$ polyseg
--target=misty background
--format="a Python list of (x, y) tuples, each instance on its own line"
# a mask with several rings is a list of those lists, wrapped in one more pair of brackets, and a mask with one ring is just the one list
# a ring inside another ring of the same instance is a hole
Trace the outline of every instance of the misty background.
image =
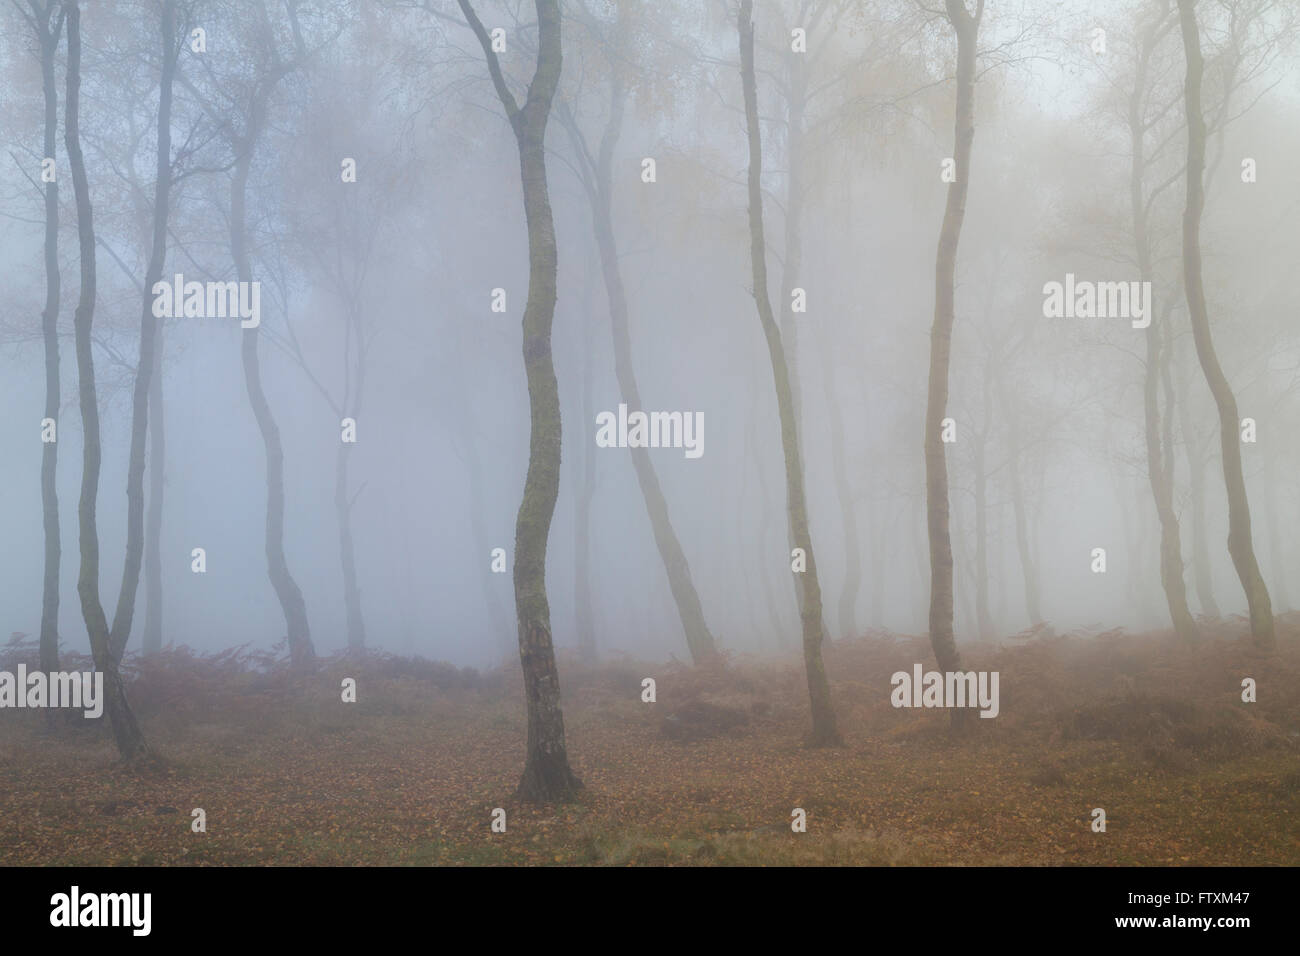
[[(477, 44), (452, 3), (317, 2), (293, 4), (310, 60), (275, 86), (247, 185), (252, 277), (261, 283), (261, 377), (285, 447), (285, 549), (319, 652), (344, 649), (348, 639), (335, 493), (341, 417), (357, 419), (346, 483), (367, 646), (483, 667), (515, 656), (512, 576), (490, 572), (494, 547), (513, 561), (514, 524), (528, 461), (529, 414), (518, 331), (529, 279), (518, 156)], [(958, 642), (1007, 636), (1032, 626), (1025, 558), (1034, 568), (1042, 617), (1057, 629), (1168, 628), (1143, 433), (1143, 334), (1124, 319), (1045, 319), (1042, 286), (1056, 280), (1134, 281), (1125, 86), (1144, 3), (989, 2), (982, 34), (972, 178), (958, 261), (949, 445)], [(783, 271), (791, 69), (807, 69), (800, 286), (808, 309), (793, 316), (808, 507), (831, 638), (877, 629), (924, 634), (929, 588), (922, 449), (935, 248), (946, 195), (940, 164), (952, 153), (952, 42), (941, 19), (910, 2), (759, 2), (754, 5), (771, 291), (778, 311), (789, 309)], [(650, 450), (711, 631), (728, 652), (792, 652), (799, 646), (776, 397), (752, 291), (745, 181), (747, 156), (733, 5), (713, 2), (589, 3), (566, 10), (561, 100), (593, 144), (608, 116), (607, 63), (591, 23), (625, 30), (629, 104), (613, 160), (614, 214), (642, 409), (704, 413), (703, 457)], [(1258, 556), (1277, 612), (1293, 608), (1288, 582), (1297, 569), (1300, 334), (1294, 285), (1300, 205), (1300, 79), (1287, 4), (1265, 4), (1245, 44), (1223, 129), (1212, 130), (1203, 241), (1206, 290), (1219, 358), (1259, 441), (1242, 446)], [(598, 653), (688, 659), (683, 631), (626, 449), (596, 448), (594, 414), (619, 408), (609, 309), (574, 141), (554, 116), (546, 138), (560, 273), (553, 342), (564, 424), (560, 496), (549, 536), (546, 578), (556, 645), (576, 647), (576, 537), (585, 464), (594, 459), (595, 491), (589, 502), (590, 598)], [(161, 323), (165, 490), (160, 540), (164, 642), (208, 650), (281, 641), (286, 625), (267, 575), (265, 455), (241, 370), (239, 319), (173, 318)], [(95, 354), (105, 453), (99, 493), (100, 579), (109, 607), (122, 571), (131, 393), (150, 231), (158, 78), (157, 3), (84, 3), (82, 136), (99, 240)], [(42, 581), (42, 98), (40, 58), (19, 1), (0, 11), (0, 575), (0, 634), (40, 632)], [(182, 4), (184, 24), (205, 29), (206, 52), (181, 46), (172, 127), (175, 173), (164, 278), (231, 280), (229, 139), (261, 70), (294, 47), (294, 26), (280, 3), (218, 0)], [(1230, 562), (1215, 407), (1193, 351), (1179, 269), (1183, 181), (1179, 178), (1153, 202), (1155, 314), (1172, 295), (1169, 386), (1177, 396), (1174, 483), (1192, 611), (1208, 610), (1193, 571), (1200, 549), (1218, 612), (1243, 615), (1247, 604)], [(77, 220), (59, 126), (62, 399), (57, 485), (62, 521), (60, 646), (89, 649), (76, 593), (81, 439), (71, 327), (77, 292)], [(1176, 27), (1156, 45), (1153, 99), (1172, 98), (1168, 145), (1151, 181), (1176, 175), (1183, 157), (1181, 48)], [(478, 15), (507, 34), (502, 63), (518, 91), (531, 75), (537, 30), (530, 4), (483, 2)], [(1207, 113), (1216, 108), (1215, 57), (1232, 39), (1206, 4)], [(808, 55), (793, 67), (790, 30), (808, 25)], [(1107, 548), (1107, 574), (1090, 570), (1095, 547)], [(191, 572), (191, 549), (206, 549), (206, 574)], [(845, 554), (852, 537), (861, 551), (856, 577)], [(343, 159), (356, 159), (356, 183), (341, 181)], [(506, 290), (506, 312), (491, 311), (493, 289)], [(1097, 27), (1106, 29), (1106, 53), (1092, 51)], [(139, 651), (140, 612), (127, 649)], [(1241, 181), (1247, 156), (1259, 180)]]

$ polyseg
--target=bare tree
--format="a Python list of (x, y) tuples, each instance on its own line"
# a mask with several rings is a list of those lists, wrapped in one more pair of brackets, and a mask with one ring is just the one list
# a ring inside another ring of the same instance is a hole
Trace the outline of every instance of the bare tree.
[(763, 225), (761, 177), (762, 153), (754, 62), (752, 0), (741, 0), (738, 22), (741, 60), (741, 72), (747, 123), (749, 154), (748, 188), (753, 292), (769, 351), (779, 411), (786, 470), (789, 531), (793, 547), (802, 551), (807, 565), (796, 585), (803, 632), (804, 657), (812, 714), (812, 746), (840, 744), (821, 648), (824, 638), (821, 592), (809, 529), (797, 423), (788, 365), (767, 288), (766, 246)]
[[(59, 575), (61, 559), (60, 523), (56, 481), (57, 465), (57, 441), (48, 441), (42, 447), (41, 483), (44, 538), (44, 566), (39, 658), (42, 671), (51, 672), (58, 670), (59, 651), (58, 646)], [(46, 297), (42, 318), (42, 332), (45, 366), (45, 418), (57, 423), (61, 400), (58, 324), (61, 284), (58, 256), (59, 209), (57, 180), (52, 176), (44, 187), (45, 223), (44, 254)], [(29, 0), (30, 14), (18, 7), (35, 33), (40, 52), (44, 105), (43, 158), (53, 159), (56, 149), (58, 92), (55, 74), (55, 62), (65, 15), (63, 8), (54, 0)]]
[[(1199, 639), (1199, 633), (1188, 607), (1178, 518), (1173, 505), (1173, 456), (1162, 445), (1162, 429), (1159, 405), (1159, 378), (1163, 362), (1162, 347), (1169, 321), (1174, 297), (1169, 296), (1158, 318), (1145, 331), (1146, 355), (1143, 391), (1148, 474), (1160, 525), (1160, 575), (1170, 614), (1176, 633), (1189, 644)], [(1140, 33), (1132, 92), (1128, 104), (1128, 124), (1131, 148), (1130, 198), (1133, 220), (1133, 230), (1140, 280), (1149, 284), (1154, 278), (1148, 218), (1154, 193), (1144, 185), (1148, 162), (1146, 146), (1147, 134), (1157, 122), (1145, 113), (1149, 95), (1148, 71), (1154, 48), (1172, 22), (1162, 10), (1159, 15), (1151, 17)], [(1172, 421), (1173, 409), (1168, 405), (1165, 416)]]
[[(84, 433), (82, 482), (78, 509), (81, 559), (78, 582), (78, 592), (96, 667), (104, 676), (104, 705), (120, 755), (127, 761), (147, 756), (148, 748), (128, 704), (109, 627), (99, 592), (99, 545), (96, 521), (96, 506), (102, 454), (98, 405), (95, 382), (92, 333), (96, 293), (95, 235), (87, 175), (80, 140), (79, 124), (81, 47), (80, 12), (76, 0), (65, 4), (68, 46), (65, 115), (65, 147), (68, 154), (77, 209), (81, 286), (74, 318), (80, 405)], [(167, 2), (162, 17), (165, 43), (173, 40), (174, 7)]]
[[(592, 220), (608, 299), (614, 346), (615, 372), (623, 401), (632, 409), (642, 408), (633, 361), (628, 307), (613, 224), (613, 155), (622, 130), (627, 94), (626, 65), (616, 39), (603, 38), (608, 57), (609, 87), (609, 111), (596, 153), (592, 151), (568, 104), (562, 103), (557, 113), (571, 140), (578, 159), (580, 178), (591, 206)], [(704, 618), (702, 606), (684, 551), (670, 519), (667, 503), (648, 450), (640, 446), (628, 449), (693, 661), (698, 663), (716, 656), (716, 641)], [(625, 28), (621, 22), (614, 29)]]
[[(229, 117), (182, 76), (182, 82), (225, 134), (234, 159), (229, 202), (229, 241), (238, 281), (251, 284), (253, 274), (247, 223), (248, 186), (253, 161), (267, 124), (270, 100), (281, 81), (311, 59), (298, 24), (294, 0), (286, 0), (285, 10), (292, 29), (294, 55), (282, 57), (273, 37), (264, 0), (259, 0), (254, 9), (267, 49), (260, 71), (253, 76), (250, 89), (244, 94), (230, 93), (231, 106), (241, 112), (244, 122), (240, 130)], [(288, 566), (284, 548), (284, 455), (280, 432), (263, 385), (259, 358), (260, 325), (242, 329), (241, 356), (247, 394), (262, 438), (265, 453), (267, 494), (265, 548), (269, 578), (285, 617), (290, 664), (299, 672), (313, 668), (316, 657), (302, 593)]]
[[(962, 226), (969, 183), (971, 150), (974, 136), (974, 97), (977, 35), (984, 8), (984, 0), (978, 0), (973, 16), (967, 9), (963, 0), (945, 0), (947, 16), (957, 37), (956, 104), (954, 140), (954, 180), (948, 186), (947, 199), (936, 259), (935, 309), (931, 337), (929, 379), (925, 426), (926, 500), (930, 561), (930, 593), (929, 622), (930, 640), (941, 671), (960, 670), (960, 659), (954, 639), (953, 559), (950, 529), (949, 479), (942, 430), (948, 401), (950, 358), (954, 314), (956, 254)], [(953, 711), (955, 722), (963, 712), (959, 709)]]
[(144, 479), (151, 381), (156, 370), (155, 352), (158, 321), (153, 312), (152, 288), (161, 278), (166, 253), (169, 199), (172, 182), (171, 132), (173, 88), (179, 49), (176, 34), (176, 0), (164, 0), (162, 7), (162, 67), (159, 96), (157, 159), (153, 219), (152, 247), (146, 274), (142, 299), (140, 349), (134, 388), (131, 438), (127, 483), (128, 515), (125, 565), (111, 632), (111, 651), (119, 661), (130, 637), (144, 551)]
[(545, 580), (546, 548), (559, 487), (561, 436), (560, 404), (551, 348), (551, 333), (557, 295), (557, 250), (546, 176), (544, 137), (562, 67), (559, 0), (536, 0), (538, 23), (537, 65), (522, 107), (508, 88), (489, 34), (467, 0), (457, 0), (484, 52), (492, 80), (515, 137), (519, 152), (530, 261), (529, 290), (523, 318), (523, 352), (530, 402), (530, 456), (523, 496), (516, 522), (514, 577), (520, 655), (525, 684), (528, 718), (527, 757), (518, 795), (531, 803), (570, 800), (582, 783), (569, 767)]
[(1222, 461), (1229, 508), (1228, 550), (1246, 595), (1253, 638), (1260, 647), (1271, 648), (1275, 643), (1274, 623), (1270, 597), (1258, 565), (1253, 546), (1250, 513), (1241, 458), (1238, 409), (1235, 396), (1220, 365), (1212, 337), (1203, 285), (1199, 232), (1204, 203), (1204, 182), (1206, 143), (1206, 127), (1201, 101), (1204, 67), (1194, 0), (1178, 0), (1182, 35), (1187, 67), (1185, 93), (1188, 140), (1186, 171), (1186, 203), (1183, 221), (1184, 282), (1197, 356), (1218, 409)]

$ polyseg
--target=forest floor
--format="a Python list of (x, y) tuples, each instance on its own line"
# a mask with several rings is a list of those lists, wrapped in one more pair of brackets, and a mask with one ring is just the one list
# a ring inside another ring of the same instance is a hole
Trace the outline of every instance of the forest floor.
[[(578, 803), (530, 808), (512, 795), (522, 768), (526, 721), (517, 668), (486, 675), (423, 661), (376, 655), (327, 659), (313, 677), (297, 678), (242, 650), (204, 658), (182, 649), (132, 664), (130, 692), (158, 765), (129, 768), (118, 763), (103, 721), (63, 715), (53, 728), (34, 711), (0, 710), (0, 865), (491, 864), (1297, 865), (1300, 851), (1300, 615), (1279, 620), (1279, 651), (1257, 654), (1237, 623), (1219, 624), (1201, 647), (1186, 651), (1168, 634), (1028, 635), (964, 649), (964, 667), (1000, 672), (1000, 714), (954, 740), (946, 711), (892, 708), (890, 674), (932, 661), (925, 639), (877, 633), (828, 645), (826, 656), (844, 747), (806, 750), (807, 701), (799, 662), (738, 658), (704, 669), (613, 660), (591, 668), (564, 654), (560, 662), (570, 759), (585, 786)], [(15, 642), (0, 657), (0, 670), (31, 651)], [(342, 678), (357, 678), (357, 703), (341, 702)], [(656, 678), (657, 702), (641, 702), (642, 678)], [(191, 832), (192, 809), (205, 810), (207, 833)], [(1245, 677), (1257, 681), (1258, 702), (1241, 701)], [(795, 807), (806, 810), (807, 833), (791, 832)], [(493, 809), (506, 810), (506, 833), (491, 832)], [(1093, 808), (1105, 809), (1106, 832), (1091, 829)]]

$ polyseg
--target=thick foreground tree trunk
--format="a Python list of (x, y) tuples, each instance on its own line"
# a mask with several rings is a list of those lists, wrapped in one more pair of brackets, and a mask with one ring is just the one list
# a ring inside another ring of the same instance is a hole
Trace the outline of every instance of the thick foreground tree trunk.
[(66, 5), (68, 40), (65, 145), (69, 158), (77, 210), (81, 288), (74, 318), (80, 412), (83, 420), (83, 470), (78, 510), (80, 545), (78, 592), (96, 669), (104, 675), (104, 706), (120, 755), (127, 761), (148, 755), (148, 749), (126, 699), (99, 590), (99, 546), (96, 521), (96, 506), (102, 455), (92, 345), (92, 331), (96, 291), (95, 238), (92, 209), (79, 134), (79, 105), (81, 42), (78, 5), (74, 2)]
[(1187, 66), (1185, 93), (1188, 139), (1186, 206), (1183, 221), (1183, 250), (1185, 287), (1197, 355), (1218, 408), (1222, 459), (1229, 510), (1228, 549), (1248, 601), (1251, 632), (1258, 647), (1269, 648), (1275, 645), (1274, 622), (1270, 598), (1254, 552), (1249, 507), (1241, 459), (1238, 410), (1235, 397), (1220, 365), (1213, 344), (1203, 286), (1199, 233), (1204, 201), (1206, 130), (1201, 103), (1203, 65), (1194, 0), (1179, 0), (1180, 20)]
[(808, 523), (798, 431), (789, 371), (767, 288), (766, 248), (763, 227), (761, 179), (762, 157), (753, 51), (752, 0), (742, 0), (739, 17), (741, 68), (747, 123), (749, 151), (748, 195), (754, 293), (759, 316), (769, 350), (780, 417), (786, 469), (790, 539), (794, 547), (803, 550), (807, 570), (799, 574), (796, 587), (803, 630), (803, 645), (812, 716), (811, 746), (840, 744), (822, 653), (824, 634), (821, 593)]
[[(926, 500), (930, 563), (929, 634), (940, 671), (960, 671), (960, 660), (954, 637), (953, 555), (950, 528), (949, 487), (942, 422), (946, 413), (949, 388), (950, 355), (954, 314), (956, 253), (965, 212), (974, 129), (974, 95), (977, 33), (984, 6), (981, 0), (973, 17), (966, 9), (963, 0), (946, 0), (947, 14), (956, 34), (958, 49), (954, 155), (956, 180), (948, 185), (947, 202), (936, 255), (935, 309), (932, 330), (925, 434)], [(963, 711), (954, 709), (954, 718)]]
[(493, 82), (517, 139), (528, 236), (530, 271), (528, 293), (523, 319), (523, 352), (530, 402), (530, 456), (523, 497), (517, 514), (514, 577), (519, 643), (528, 714), (527, 757), (517, 796), (528, 802), (557, 802), (571, 799), (582, 784), (569, 767), (545, 580), (547, 542), (559, 488), (561, 444), (560, 404), (551, 348), (551, 334), (557, 295), (557, 249), (546, 176), (544, 137), (562, 66), (559, 0), (536, 0), (538, 23), (538, 53), (536, 69), (522, 109), (509, 90), (485, 28), (467, 0), (457, 0), (486, 55)]

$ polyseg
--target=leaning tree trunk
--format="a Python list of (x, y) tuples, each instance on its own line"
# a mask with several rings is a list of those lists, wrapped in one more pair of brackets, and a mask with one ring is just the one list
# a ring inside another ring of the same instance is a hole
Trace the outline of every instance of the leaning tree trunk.
[(126, 552), (122, 580), (111, 632), (111, 651), (120, 662), (131, 632), (144, 552), (145, 516), (144, 484), (151, 384), (156, 366), (155, 354), (158, 320), (153, 311), (153, 286), (160, 281), (165, 262), (171, 181), (171, 160), (170, 139), (173, 84), (178, 54), (176, 39), (176, 6), (174, 0), (165, 0), (162, 7), (162, 67), (160, 83), (155, 193), (154, 198), (152, 247), (146, 274), (142, 299), (140, 346), (133, 396), (133, 408), (127, 483), (128, 518)]
[[(926, 499), (930, 562), (930, 584), (929, 628), (931, 644), (941, 671), (960, 671), (960, 660), (954, 638), (953, 559), (950, 525), (949, 483), (942, 427), (948, 401), (950, 357), (954, 313), (956, 253), (965, 211), (974, 129), (974, 95), (977, 34), (984, 1), (980, 0), (975, 16), (968, 14), (963, 0), (946, 0), (947, 14), (956, 34), (958, 49), (954, 157), (956, 179), (948, 187), (946, 207), (936, 257), (935, 311), (931, 336), (930, 363), (925, 431)], [(954, 710), (954, 719), (964, 711)]]
[(761, 174), (762, 157), (753, 51), (752, 0), (742, 0), (739, 18), (741, 69), (747, 124), (749, 152), (748, 192), (754, 296), (772, 364), (786, 468), (789, 532), (794, 547), (803, 551), (807, 567), (796, 586), (803, 633), (804, 656), (812, 714), (811, 746), (824, 746), (840, 742), (822, 655), (824, 635), (821, 593), (808, 523), (798, 431), (792, 388), (781, 338), (768, 293), (765, 240), (763, 228)]
[[(616, 74), (611, 81), (611, 109), (596, 165), (594, 189), (590, 191), (594, 227), (610, 309), (616, 373), (622, 399), (632, 409), (642, 409), (633, 363), (628, 310), (613, 226), (613, 154), (622, 126), (626, 92)], [(693, 662), (699, 663), (717, 656), (715, 640), (704, 619), (702, 605), (683, 549), (670, 519), (666, 500), (648, 450), (642, 447), (629, 448), (632, 463), (651, 523), (653, 534), (679, 614)]]
[(1204, 202), (1204, 176), (1206, 141), (1206, 130), (1201, 103), (1203, 62), (1193, 0), (1179, 0), (1180, 20), (1187, 65), (1185, 95), (1188, 137), (1186, 206), (1183, 221), (1184, 282), (1197, 355), (1218, 409), (1222, 461), (1229, 508), (1228, 549), (1248, 602), (1251, 632), (1258, 647), (1269, 648), (1275, 645), (1274, 623), (1270, 598), (1254, 552), (1249, 507), (1241, 457), (1238, 410), (1235, 397), (1219, 363), (1212, 338), (1203, 286), (1199, 231)]
[[(46, 298), (42, 321), (45, 367), (45, 418), (56, 423), (55, 441), (43, 443), (41, 473), (44, 545), (43, 594), (39, 652), (40, 668), (47, 673), (57, 672), (59, 665), (58, 638), (59, 577), (61, 558), (60, 524), (56, 482), (57, 462), (57, 425), (61, 399), (58, 324), (61, 279), (58, 258), (58, 221), (59, 213), (57, 181), (52, 178), (45, 186), (45, 225), (44, 260), (46, 283)], [(62, 16), (52, 30), (51, 21), (55, 8), (55, 0), (47, 0), (38, 22), (44, 97), (44, 158), (54, 158), (56, 146), (58, 93), (55, 76), (55, 62)]]
[(165, 428), (162, 380), (162, 326), (157, 333), (154, 370), (150, 388), (149, 449), (148, 465), (150, 481), (146, 517), (145, 585), (146, 609), (142, 648), (144, 655), (158, 654), (162, 646), (162, 593), (161, 534), (165, 468)]
[[(302, 593), (288, 568), (284, 550), (284, 456), (279, 431), (263, 389), (258, 351), (259, 326), (242, 329), (241, 352), (247, 393), (263, 440), (266, 460), (267, 501), (265, 547), (269, 577), (285, 617), (291, 666), (298, 671), (308, 670), (314, 665), (315, 657)], [(254, 149), (264, 121), (265, 98), (257, 97), (251, 107), (246, 139), (235, 146), (238, 155), (231, 186), (230, 243), (238, 279), (242, 282), (252, 282), (251, 263), (246, 244), (246, 206), (247, 184)]]
[(95, 237), (87, 177), (79, 136), (79, 100), (81, 43), (78, 5), (73, 1), (65, 6), (68, 36), (65, 144), (69, 159), (77, 211), (81, 288), (74, 318), (80, 412), (83, 425), (83, 469), (78, 510), (80, 546), (78, 592), (96, 669), (104, 675), (104, 705), (120, 755), (127, 761), (147, 755), (148, 749), (128, 704), (118, 666), (118, 659), (112, 652), (110, 630), (99, 592), (99, 546), (96, 521), (96, 503), (102, 456), (92, 345), (92, 331), (96, 288)]
[(526, 766), (517, 792), (520, 798), (531, 803), (570, 800), (582, 784), (569, 767), (545, 580), (547, 542), (559, 488), (561, 444), (560, 404), (551, 346), (551, 334), (557, 295), (557, 249), (546, 176), (544, 137), (562, 66), (559, 0), (535, 0), (538, 22), (538, 52), (536, 69), (523, 106), (519, 107), (508, 89), (489, 36), (467, 0), (457, 0), (487, 58), (493, 81), (517, 140), (527, 227), (530, 265), (528, 295), (523, 318), (523, 353), (530, 403), (530, 455), (523, 496), (517, 515), (514, 578), (520, 656), (525, 685), (528, 721)]

